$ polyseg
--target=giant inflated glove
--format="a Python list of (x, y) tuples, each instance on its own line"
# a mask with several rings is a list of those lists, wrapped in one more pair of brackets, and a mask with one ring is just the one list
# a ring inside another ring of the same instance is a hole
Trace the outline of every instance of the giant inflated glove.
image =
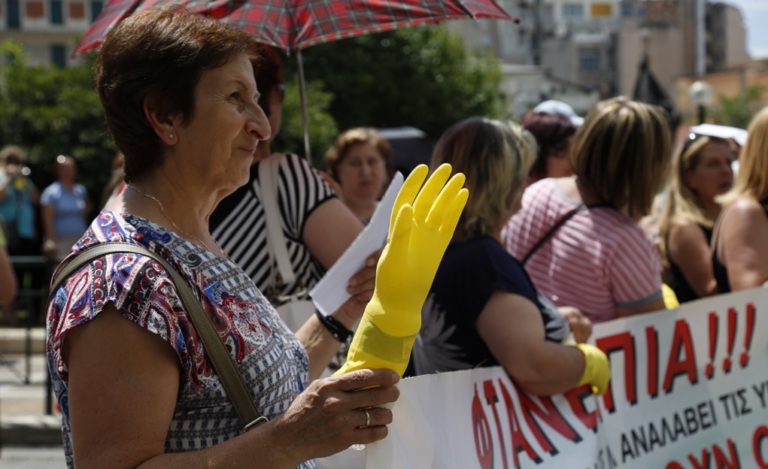
[(586, 344), (577, 344), (576, 347), (583, 353), (585, 361), (585, 367), (579, 385), (590, 384), (594, 394), (602, 395), (606, 392), (611, 375), (610, 363), (606, 355), (603, 351), (592, 345)]
[(443, 163), (421, 187), (428, 171), (424, 164), (414, 169), (401, 188), (393, 207), (387, 243), (378, 262), (373, 297), (367, 305), (350, 347), (345, 365), (335, 373), (340, 374), (363, 368), (389, 368), (402, 375), (408, 363), (412, 346), (421, 326), (421, 310), (443, 255), (451, 239), (468, 197), (467, 189), (462, 188), (465, 178), (463, 174), (456, 174), (449, 180), (451, 166)]

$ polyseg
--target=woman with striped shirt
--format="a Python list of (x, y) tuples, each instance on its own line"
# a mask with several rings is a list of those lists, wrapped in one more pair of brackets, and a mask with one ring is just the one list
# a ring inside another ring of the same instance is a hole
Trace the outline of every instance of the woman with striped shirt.
[[(259, 178), (259, 166), (272, 154), (268, 141), (258, 147), (250, 173), (249, 181), (221, 202), (210, 217), (209, 222), (212, 235), (231, 259), (241, 267), (276, 307), (296, 297), (307, 298), (307, 293), (320, 279), (324, 273), (341, 255), (363, 229), (362, 223), (335, 195), (316, 170), (303, 158), (295, 154), (283, 154), (278, 157), (276, 184), (278, 211), (290, 264), (295, 276), (294, 282), (282, 282), (277, 274), (278, 269), (273, 248), (269, 245), (266, 215)], [(342, 334), (334, 334), (327, 326), (325, 332), (337, 339), (336, 347), (323, 346), (322, 355), (330, 360), (336, 353), (345, 354), (345, 349), (339, 349), (339, 343), (349, 338), (354, 324), (360, 317), (372, 294), (376, 260), (372, 257), (364, 268), (350, 280), (348, 290), (352, 297), (329, 318)], [(269, 120), (272, 130), (270, 142), (280, 130), (284, 89), (282, 78), (282, 60), (276, 49), (265, 47), (262, 51), (262, 59), (256, 70), (256, 80), (261, 93), (259, 102)], [(320, 338), (307, 338), (307, 344), (328, 344)], [(325, 366), (318, 369), (311, 364), (310, 376), (318, 376)], [(312, 315), (309, 320), (310, 326), (321, 319)], [(296, 333), (301, 337), (302, 333), (300, 328)], [(316, 363), (328, 362), (320, 359)]]
[(572, 304), (596, 323), (618, 317), (663, 309), (661, 267), (658, 253), (637, 224), (637, 220), (648, 212), (668, 169), (670, 156), (670, 138), (667, 121), (662, 113), (654, 107), (620, 97), (600, 102), (590, 113), (574, 137), (570, 155), (575, 177), (541, 180), (527, 189), (523, 198), (523, 209), (511, 218), (506, 227), (506, 248), (516, 257), (522, 260), (536, 287), (560, 306)]

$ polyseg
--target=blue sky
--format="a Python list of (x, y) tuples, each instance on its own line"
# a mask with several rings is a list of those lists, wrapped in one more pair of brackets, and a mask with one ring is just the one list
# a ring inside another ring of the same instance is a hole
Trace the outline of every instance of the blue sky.
[(727, 3), (735, 5), (741, 8), (745, 20), (747, 31), (747, 40), (749, 52), (753, 58), (768, 58), (768, 0), (727, 0)]

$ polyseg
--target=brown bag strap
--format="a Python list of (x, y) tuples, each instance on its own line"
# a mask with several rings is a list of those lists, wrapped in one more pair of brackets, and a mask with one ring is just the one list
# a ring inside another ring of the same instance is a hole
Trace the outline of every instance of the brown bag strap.
[(588, 207), (582, 203), (565, 214), (546, 232), (522, 258), (521, 262), (524, 266), (528, 261), (570, 218), (571, 218), (583, 209)]
[(269, 420), (258, 412), (241, 375), (235, 363), (215, 329), (211, 319), (205, 311), (186, 280), (165, 260), (153, 252), (139, 245), (120, 242), (108, 242), (85, 249), (63, 266), (51, 284), (51, 294), (53, 294), (64, 280), (79, 268), (97, 258), (116, 253), (130, 253), (145, 256), (159, 263), (171, 277), (185, 309), (193, 325), (203, 344), (209, 359), (238, 415), (244, 431)]

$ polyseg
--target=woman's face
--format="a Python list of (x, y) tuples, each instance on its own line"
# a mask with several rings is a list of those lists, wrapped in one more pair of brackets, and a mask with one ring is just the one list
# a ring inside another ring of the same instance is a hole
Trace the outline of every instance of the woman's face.
[(271, 131), (268, 120), (258, 103), (258, 93), (250, 60), (245, 54), (241, 54), (225, 65), (203, 73), (195, 91), (195, 107), (189, 123), (175, 125), (178, 136), (174, 151), (183, 160), (180, 164), (187, 167), (206, 184), (199, 187), (204, 190), (233, 190), (247, 182), (250, 166), (259, 143), (269, 138)]
[(380, 153), (373, 145), (366, 143), (360, 143), (352, 146), (337, 167), (337, 177), (343, 193), (343, 197), (348, 200), (357, 200), (370, 201), (378, 199), (382, 192), (387, 178), (385, 161)]
[(689, 188), (703, 201), (709, 202), (714, 200), (716, 196), (723, 194), (729, 190), (733, 184), (733, 173), (730, 165), (735, 156), (731, 148), (726, 142), (718, 141), (709, 141), (700, 151), (699, 160), (696, 166), (687, 172), (685, 181)]

